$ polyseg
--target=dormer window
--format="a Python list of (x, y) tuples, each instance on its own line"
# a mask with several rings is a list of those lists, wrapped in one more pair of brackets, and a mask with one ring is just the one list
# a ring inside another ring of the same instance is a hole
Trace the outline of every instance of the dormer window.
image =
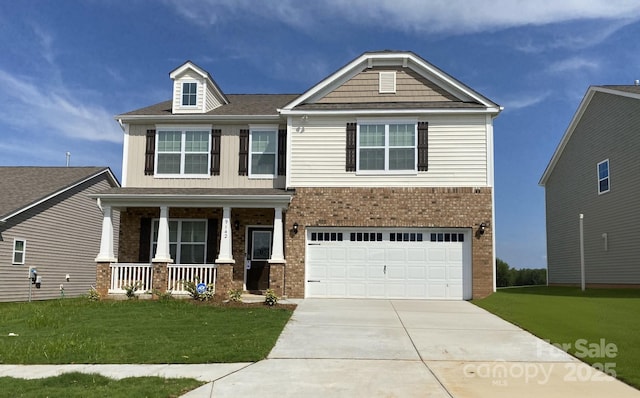
[(182, 106), (197, 106), (197, 83), (193, 82), (186, 82), (188, 83), (183, 83), (182, 88)]

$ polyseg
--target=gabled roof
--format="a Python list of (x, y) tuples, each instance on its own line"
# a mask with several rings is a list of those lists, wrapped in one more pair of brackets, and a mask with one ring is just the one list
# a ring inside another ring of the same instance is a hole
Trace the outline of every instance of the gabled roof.
[[(326, 105), (314, 104), (315, 100), (319, 99), (362, 71), (368, 68), (379, 66), (399, 66), (411, 68), (419, 74), (452, 95), (459, 100), (446, 105), (441, 107), (452, 109), (458, 107), (467, 109), (474, 108), (483, 108), (488, 112), (497, 114), (501, 111), (501, 107), (492, 101), (441, 70), (414, 53), (407, 51), (379, 51), (377, 52), (366, 52), (332, 74), (280, 109), (282, 114), (303, 113), (312, 110), (327, 110)], [(412, 104), (411, 109), (434, 109), (438, 104), (427, 102), (420, 102)], [(335, 104), (333, 110), (340, 110), (353, 109), (354, 104)], [(370, 106), (373, 109), (384, 109), (385, 105), (378, 104)], [(389, 102), (387, 106), (394, 110), (393, 102)], [(355, 106), (362, 109), (362, 103)]]
[(0, 167), (0, 222), (4, 222), (12, 217), (21, 213), (84, 182), (103, 174), (107, 175), (113, 186), (119, 186), (119, 183), (108, 167)]
[(174, 80), (187, 70), (192, 70), (198, 74), (207, 81), (214, 90), (217, 97), (221, 99), (223, 103), (227, 104), (229, 101), (228, 99), (214, 80), (208, 72), (188, 59), (185, 63), (170, 72), (170, 78)]
[(588, 107), (595, 93), (599, 92), (624, 97), (636, 99), (640, 100), (640, 86), (634, 85), (604, 85), (602, 86), (590, 86), (587, 91), (571, 121), (545, 170), (539, 182), (539, 186), (544, 186), (548, 180), (572, 135), (581, 118)]

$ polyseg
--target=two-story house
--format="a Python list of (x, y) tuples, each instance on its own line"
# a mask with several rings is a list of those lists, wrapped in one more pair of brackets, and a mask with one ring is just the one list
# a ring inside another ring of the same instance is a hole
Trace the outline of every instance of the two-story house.
[(553, 285), (583, 285), (587, 287), (640, 287), (640, 281), (640, 210), (639, 205), (640, 183), (638, 154), (640, 150), (640, 84), (635, 85), (595, 86), (589, 87), (540, 180), (540, 184), (545, 189), (548, 273), (548, 284)]
[[(98, 285), (103, 293), (119, 291), (119, 284), (144, 279), (144, 287), (178, 290), (176, 279), (197, 277), (215, 283), (217, 294), (224, 296), (231, 287), (260, 292), (268, 288), (288, 297), (344, 297), (466, 299), (483, 297), (494, 291), (493, 122), (501, 107), (411, 52), (366, 52), (301, 94), (262, 94), (226, 95), (207, 72), (189, 61), (170, 73), (174, 92), (171, 100), (116, 116), (125, 133), (122, 186), (97, 194), (104, 212), (101, 250), (98, 256)], [(110, 216), (113, 209), (120, 210), (120, 243), (117, 257), (113, 249), (113, 223)]]

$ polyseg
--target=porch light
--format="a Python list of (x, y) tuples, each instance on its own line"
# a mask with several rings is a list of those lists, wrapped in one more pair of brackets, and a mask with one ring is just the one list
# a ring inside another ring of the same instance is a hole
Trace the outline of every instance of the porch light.
[(479, 227), (478, 231), (481, 235), (485, 233), (486, 225), (486, 223), (482, 222), (479, 226)]
[(235, 220), (234, 224), (235, 230), (239, 230), (240, 224), (238, 220)]
[(296, 234), (298, 233), (298, 230), (299, 226), (297, 222), (293, 224), (293, 233)]

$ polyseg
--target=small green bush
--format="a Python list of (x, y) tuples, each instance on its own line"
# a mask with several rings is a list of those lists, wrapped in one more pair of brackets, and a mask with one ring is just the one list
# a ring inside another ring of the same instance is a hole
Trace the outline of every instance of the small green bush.
[(278, 298), (273, 289), (267, 289), (265, 293), (265, 305), (273, 306), (278, 303), (277, 302), (279, 298)]
[(241, 289), (230, 289), (228, 292), (229, 301), (232, 302), (242, 302), (242, 296), (243, 290)]
[(157, 297), (159, 301), (168, 301), (173, 299), (172, 292), (171, 290), (166, 290), (168, 291), (162, 292), (157, 289), (153, 289), (152, 294), (156, 296)]
[(184, 288), (194, 300), (205, 301), (209, 301), (214, 297), (215, 289), (214, 284), (207, 284), (205, 292), (201, 293), (197, 292), (197, 286), (199, 283), (199, 278), (197, 278), (193, 281), (182, 281)]
[(89, 301), (98, 301), (102, 298), (101, 297), (99, 293), (95, 288), (94, 286), (91, 286), (88, 292), (87, 297)]

